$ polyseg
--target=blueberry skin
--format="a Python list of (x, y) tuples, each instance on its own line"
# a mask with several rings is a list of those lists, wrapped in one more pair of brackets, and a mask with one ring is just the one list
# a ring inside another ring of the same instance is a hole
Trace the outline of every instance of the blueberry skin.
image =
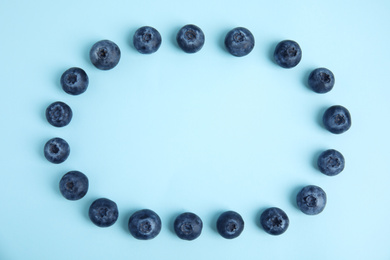
[(348, 110), (344, 107), (339, 105), (334, 105), (336, 106), (332, 106), (326, 110), (323, 116), (323, 123), (326, 129), (332, 133), (336, 134), (340, 134), (343, 133), (348, 130), (351, 126), (351, 116)]
[(275, 62), (280, 66), (284, 68), (292, 68), (296, 66), (301, 60), (302, 56), (302, 52), (300, 47), (298, 43), (294, 41), (289, 40), (286, 40), (279, 42), (275, 49), (274, 56)]
[(217, 230), (219, 234), (223, 237), (227, 239), (233, 239), (237, 237), (241, 234), (244, 229), (244, 222), (241, 216), (241, 215), (236, 212), (232, 211), (226, 211), (220, 215), (217, 221)]
[(181, 28), (177, 34), (176, 39), (179, 46), (184, 52), (189, 53), (195, 53), (201, 50), (205, 42), (205, 37), (203, 32), (200, 28), (195, 25), (189, 24)]
[(90, 51), (90, 59), (93, 65), (97, 68), (101, 70), (109, 70), (115, 67), (119, 62), (121, 56), (121, 52), (119, 48), (114, 42), (107, 40), (103, 40), (98, 42), (93, 45)]
[(139, 52), (143, 54), (151, 54), (157, 51), (160, 47), (162, 40), (160, 33), (154, 28), (149, 26), (146, 26), (139, 28), (135, 33), (133, 37), (133, 42), (134, 46), (137, 50)]
[(59, 188), (61, 193), (66, 199), (71, 200), (78, 200), (84, 197), (86, 194), (88, 190), (89, 184), (87, 176), (82, 173), (78, 171), (71, 171), (67, 173), (66, 173), (61, 179), (59, 183)]
[(285, 232), (287, 229), (289, 225), (289, 219), (287, 215), (284, 211), (279, 208), (275, 207), (274, 207), (266, 209), (263, 213), (262, 213), (260, 218), (260, 222), (263, 228), (268, 234), (275, 235), (279, 235)]
[(330, 149), (323, 152), (322, 152), (318, 158), (317, 163), (319, 170), (324, 174), (329, 176), (333, 176), (337, 175), (344, 170), (345, 164), (345, 160), (342, 154), (338, 151), (333, 149)]
[(72, 118), (72, 110), (66, 103), (58, 101), (51, 104), (47, 107), (45, 115), (46, 115), (46, 118), (50, 124), (56, 127), (61, 127), (65, 126), (69, 124)]
[(48, 141), (47, 142), (44, 147), (44, 155), (48, 161), (53, 163), (55, 164), (59, 164), (65, 161), (68, 157), (70, 153), (70, 149), (69, 145), (66, 141), (61, 138), (55, 137), (57, 138), (53, 138)]
[(87, 90), (89, 83), (89, 79), (86, 73), (83, 69), (75, 67), (72, 67), (64, 72), (61, 77), (60, 82), (63, 89), (66, 93), (73, 95), (78, 95), (83, 93)]
[(317, 186), (313, 185), (311, 185), (304, 187), (297, 195), (296, 200), (298, 208), (304, 213), (308, 215), (316, 215), (322, 212), (325, 208), (327, 199), (326, 194), (323, 189)]
[(154, 238), (160, 233), (162, 224), (160, 217), (153, 211), (148, 209), (144, 209), (136, 212), (129, 218), (128, 228), (133, 237), (140, 240), (149, 240)]
[(199, 216), (193, 213), (187, 212), (179, 215), (175, 220), (174, 224), (174, 228), (175, 232), (179, 238), (190, 241), (195, 239), (199, 237), (201, 234), (203, 226), (203, 223)]
[(241, 57), (249, 54), (253, 49), (255, 44), (255, 40), (253, 35), (248, 29), (241, 27), (237, 27), (228, 32), (225, 38), (225, 46), (229, 53), (237, 57)]
[(324, 68), (317, 68), (310, 73), (308, 80), (308, 84), (312, 89), (315, 92), (321, 94), (331, 91), (334, 86), (335, 82), (335, 78), (333, 73), (328, 69)]
[(91, 205), (89, 209), (89, 217), (94, 224), (99, 227), (108, 227), (112, 225), (117, 221), (119, 213), (118, 212), (117, 204), (114, 202), (106, 198), (101, 198), (96, 200), (91, 204)]

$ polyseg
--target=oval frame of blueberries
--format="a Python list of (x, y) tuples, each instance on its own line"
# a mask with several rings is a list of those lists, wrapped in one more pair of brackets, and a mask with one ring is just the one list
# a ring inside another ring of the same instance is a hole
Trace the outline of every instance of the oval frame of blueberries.
[[(136, 239), (145, 240), (153, 239), (160, 233), (162, 225), (161, 220), (157, 213), (149, 209), (144, 209), (136, 212), (129, 217), (128, 227), (129, 231)], [(113, 41), (103, 40), (93, 44), (89, 54), (92, 65), (101, 70), (109, 70), (114, 68), (119, 62), (121, 55), (120, 49)], [(326, 205), (327, 199), (325, 191), (320, 187), (313, 185), (304, 186), (297, 194), (296, 199), (297, 206), (306, 215), (316, 215), (322, 212)], [(255, 38), (247, 28), (237, 27), (228, 32), (224, 41), (226, 49), (229, 53), (237, 57), (248, 55), (253, 49), (255, 45)], [(106, 198), (99, 198), (92, 203), (89, 209), (89, 218), (97, 227), (109, 227), (117, 221), (119, 214), (117, 204), (113, 201)], [(79, 171), (70, 171), (63, 176), (59, 183), (59, 190), (64, 197), (69, 200), (78, 200), (84, 197), (88, 190), (89, 184), (87, 176)], [(202, 231), (203, 223), (200, 217), (191, 212), (184, 212), (175, 219), (173, 228), (178, 237), (185, 240), (193, 240), (199, 237)], [(351, 117), (349, 112), (344, 106), (336, 105), (328, 108), (323, 115), (323, 125), (330, 132), (334, 134), (342, 134), (351, 127)], [(182, 27), (178, 32), (176, 38), (179, 47), (185, 52), (191, 54), (201, 50), (205, 42), (205, 36), (202, 30), (195, 25), (190, 24)], [(272, 235), (280, 235), (288, 229), (289, 219), (287, 215), (281, 208), (271, 207), (262, 212), (259, 221), (265, 232)], [(274, 53), (274, 60), (280, 66), (287, 69), (297, 66), (302, 59), (302, 50), (297, 42), (290, 40), (285, 40), (277, 44)], [(160, 33), (154, 28), (149, 26), (145, 26), (138, 29), (133, 36), (133, 43), (138, 52), (145, 54), (152, 54), (160, 48), (162, 40)], [(226, 211), (220, 215), (216, 223), (217, 232), (224, 238), (231, 239), (238, 237), (244, 231), (244, 221), (239, 213), (232, 211)], [(74, 67), (65, 71), (60, 80), (63, 90), (70, 95), (78, 95), (84, 93), (87, 89), (89, 80), (85, 71), (80, 68)], [(320, 153), (317, 161), (318, 169), (327, 176), (334, 176), (343, 171), (345, 164), (344, 156), (338, 150), (330, 149)], [(331, 91), (335, 83), (335, 77), (329, 69), (323, 68), (315, 68), (308, 77), (308, 84), (314, 92), (321, 94)], [(48, 106), (46, 110), (46, 117), (49, 123), (56, 127), (63, 127), (69, 124), (73, 114), (71, 108), (63, 102), (57, 101)], [(70, 152), (69, 144), (63, 139), (56, 137), (48, 141), (44, 147), (44, 154), (47, 160), (55, 164), (63, 163), (68, 157)]]

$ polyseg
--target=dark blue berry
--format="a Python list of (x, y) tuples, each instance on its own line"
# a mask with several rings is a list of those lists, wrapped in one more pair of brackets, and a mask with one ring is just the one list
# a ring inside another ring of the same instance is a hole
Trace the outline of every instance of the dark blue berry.
[(174, 230), (178, 237), (184, 240), (193, 240), (197, 238), (201, 235), (203, 224), (202, 220), (196, 214), (187, 212), (188, 213), (183, 213), (178, 216), (175, 220), (174, 225)]
[(87, 88), (89, 83), (89, 79), (86, 73), (83, 69), (75, 67), (74, 67), (65, 71), (62, 75), (60, 81), (62, 87), (65, 92), (72, 95), (77, 95), (81, 94), (85, 92)]
[(291, 68), (296, 66), (300, 61), (302, 56), (302, 52), (300, 47), (297, 42), (289, 40), (286, 40), (282, 41), (277, 45), (275, 49), (274, 56), (275, 62), (279, 65), (284, 68)]
[(255, 43), (254, 37), (251, 32), (247, 29), (242, 27), (237, 27), (228, 32), (225, 38), (225, 45), (229, 53), (230, 53), (235, 56), (240, 57), (244, 56), (248, 54), (253, 50)]
[(241, 234), (244, 229), (244, 222), (241, 216), (237, 213), (233, 211), (228, 211), (221, 214), (217, 221), (217, 230), (221, 236), (227, 239), (232, 239), (237, 237)]
[(60, 181), (59, 186), (60, 191), (61, 193), (66, 199), (71, 200), (78, 200), (84, 197), (86, 194), (88, 190), (89, 185), (88, 178), (82, 173), (78, 171), (70, 171), (64, 175)]
[(308, 79), (308, 83), (314, 92), (322, 94), (322, 93), (326, 93), (330, 91), (333, 87), (335, 83), (335, 79), (333, 73), (329, 70), (325, 68), (317, 68), (311, 72)]
[(156, 52), (159, 48), (161, 44), (162, 40), (160, 33), (154, 28), (149, 26), (145, 26), (140, 28), (135, 32), (135, 33), (133, 37), (133, 42), (134, 46), (137, 50), (139, 52), (143, 54), (150, 54)]
[(45, 144), (44, 149), (44, 155), (48, 161), (57, 164), (64, 162), (68, 157), (70, 153), (70, 149), (69, 145), (66, 141), (62, 139), (57, 137), (58, 138), (53, 138), (51, 139)]
[(262, 213), (260, 218), (260, 222), (263, 228), (268, 234), (275, 235), (279, 235), (285, 232), (287, 229), (289, 225), (289, 219), (285, 212), (282, 210), (278, 208), (274, 207), (266, 209), (263, 213)]
[(205, 41), (205, 37), (203, 32), (200, 28), (195, 25), (189, 24), (191, 25), (186, 25), (180, 29), (178, 33), (177, 34), (176, 39), (179, 46), (184, 52), (189, 53), (195, 53), (199, 51), (203, 46)]
[(320, 187), (312, 185), (311, 185), (304, 187), (297, 195), (296, 199), (297, 205), (302, 212), (308, 215), (316, 215), (322, 212), (324, 209), (326, 205), (327, 197), (326, 199), (326, 194)]
[(49, 123), (52, 125), (56, 127), (61, 127), (65, 126), (69, 124), (72, 118), (72, 111), (70, 107), (66, 104), (62, 102), (57, 101), (48, 106), (46, 110), (46, 117)]
[(118, 211), (117, 204), (114, 202), (108, 199), (104, 198), (100, 198), (100, 199), (95, 200), (91, 205), (89, 209), (89, 217), (94, 224), (99, 227), (108, 227), (112, 225), (117, 221), (118, 217)]
[(348, 130), (351, 126), (351, 116), (349, 112), (346, 108), (342, 106), (337, 105), (331, 107), (326, 110), (323, 116), (323, 123), (326, 129), (335, 134), (339, 134), (343, 133)]
[(318, 158), (317, 164), (320, 171), (324, 174), (330, 176), (334, 176), (339, 174), (344, 169), (345, 165), (345, 161), (343, 156), (339, 151), (332, 149), (330, 149), (323, 152), (322, 152)]
[(145, 240), (149, 240), (154, 238), (160, 233), (161, 229), (161, 225), (162, 225), (160, 217), (153, 211), (148, 209), (144, 209), (136, 212), (129, 218), (128, 227), (129, 231), (136, 239)]
[(121, 55), (120, 49), (119, 48), (114, 42), (107, 40), (103, 40), (98, 42), (93, 45), (90, 51), (90, 59), (93, 65), (97, 68), (103, 70), (109, 70), (115, 67), (119, 62)]

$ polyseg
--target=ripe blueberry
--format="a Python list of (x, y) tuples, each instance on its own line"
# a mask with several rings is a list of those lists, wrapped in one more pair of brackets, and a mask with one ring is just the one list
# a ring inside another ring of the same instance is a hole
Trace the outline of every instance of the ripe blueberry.
[(53, 138), (48, 141), (47, 142), (44, 147), (44, 155), (48, 161), (57, 164), (64, 162), (68, 157), (70, 153), (70, 148), (68, 143), (64, 140), (60, 138), (56, 137), (57, 138)]
[(300, 61), (302, 56), (302, 52), (300, 47), (297, 42), (289, 40), (286, 40), (282, 41), (277, 45), (275, 49), (274, 56), (275, 62), (279, 65), (284, 68), (291, 68), (296, 66)]
[(61, 193), (66, 199), (71, 200), (78, 200), (84, 197), (86, 194), (88, 190), (89, 185), (88, 178), (82, 173), (78, 171), (71, 171), (67, 173), (61, 178), (61, 179), (59, 183), (59, 188)]
[(160, 217), (153, 211), (148, 209), (143, 209), (145, 210), (140, 210), (136, 212), (129, 218), (128, 227), (131, 234), (137, 239), (143, 240), (147, 240), (155, 238), (159, 234), (161, 230), (161, 225), (162, 225)]
[(308, 80), (308, 84), (312, 89), (314, 92), (319, 93), (326, 93), (330, 91), (333, 87), (335, 83), (335, 79), (333, 73), (329, 70), (325, 68), (317, 68), (310, 73)]
[(114, 202), (108, 199), (104, 198), (100, 198), (100, 199), (95, 200), (91, 205), (89, 209), (89, 217), (94, 224), (99, 227), (108, 227), (112, 225), (117, 221), (118, 217), (118, 211), (117, 204)]
[(119, 62), (121, 55), (120, 49), (119, 48), (114, 42), (107, 40), (103, 40), (98, 42), (93, 45), (90, 51), (90, 59), (93, 65), (97, 68), (103, 70), (109, 70), (115, 67)]
[(219, 216), (219, 217), (217, 221), (217, 230), (221, 236), (227, 239), (232, 239), (237, 237), (241, 234), (244, 229), (244, 222), (241, 216), (237, 213), (233, 211), (228, 211), (223, 213)]
[(70, 107), (66, 104), (62, 102), (58, 101), (57, 101), (48, 106), (46, 110), (46, 117), (49, 123), (54, 126), (57, 127), (61, 127), (65, 126), (69, 124), (72, 118), (72, 111)]
[(184, 52), (189, 53), (195, 53), (199, 51), (203, 46), (205, 41), (205, 37), (203, 32), (200, 28), (195, 25), (189, 24), (181, 28), (177, 34), (176, 39), (179, 46)]
[(89, 79), (86, 73), (83, 69), (75, 67), (72, 67), (64, 72), (61, 77), (60, 82), (63, 89), (66, 93), (73, 95), (77, 95), (81, 94), (85, 92), (87, 88), (89, 83)]
[(351, 126), (351, 116), (349, 112), (346, 108), (342, 106), (336, 105), (337, 106), (332, 106), (326, 110), (323, 116), (323, 123), (326, 129), (335, 134), (339, 134), (343, 133), (348, 130)]
[(289, 225), (289, 219), (285, 212), (282, 210), (278, 208), (274, 207), (266, 209), (263, 213), (262, 213), (260, 218), (260, 222), (263, 228), (268, 234), (275, 235), (279, 235), (285, 232), (287, 229)]
[(255, 43), (254, 37), (251, 32), (247, 29), (242, 27), (237, 27), (228, 32), (225, 38), (225, 45), (229, 53), (230, 53), (235, 56), (240, 57), (244, 56), (248, 54), (253, 50)]
[(302, 212), (308, 215), (316, 215), (322, 212), (326, 205), (327, 197), (326, 199), (326, 194), (320, 187), (312, 185), (311, 185), (304, 187), (297, 195), (296, 199), (297, 205)]
[(339, 174), (344, 169), (345, 165), (345, 160), (342, 154), (338, 151), (333, 149), (329, 149), (321, 153), (319, 157), (318, 158), (317, 164), (320, 171), (324, 174), (330, 176), (334, 176)]
[(178, 237), (184, 240), (193, 240), (199, 237), (201, 234), (203, 226), (203, 222), (202, 221), (196, 214), (187, 212), (188, 213), (183, 213), (178, 216), (175, 220), (174, 225), (174, 230)]
[(135, 33), (133, 37), (133, 42), (134, 46), (137, 50), (139, 52), (143, 54), (150, 54), (156, 52), (159, 48), (160, 46), (162, 41), (160, 33), (154, 28), (149, 26), (145, 26), (140, 28), (135, 32)]

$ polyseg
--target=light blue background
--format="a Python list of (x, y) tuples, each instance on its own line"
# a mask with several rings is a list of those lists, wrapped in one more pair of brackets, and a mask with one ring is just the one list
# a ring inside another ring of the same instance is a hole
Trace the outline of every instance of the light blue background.
[[(1, 121), (0, 156), (1, 160), (0, 259), (319, 259), (389, 259), (390, 210), (389, 137), (390, 1), (205, 1), (58, 1), (31, 1), (1, 1), (0, 6), (1, 91), (0, 100)], [(137, 241), (127, 230), (127, 221), (132, 212), (148, 207), (160, 215), (164, 224), (160, 235), (152, 241)], [(111, 71), (99, 71), (88, 61), (88, 52), (93, 43), (102, 39), (110, 39), (119, 45), (123, 54), (119, 65)], [(328, 194), (328, 205), (319, 216), (306, 216), (297, 209), (294, 202), (297, 191), (307, 184), (320, 185)], [(250, 56), (234, 58), (223, 49), (223, 40), (228, 30), (238, 26), (247, 27), (255, 35), (256, 45)], [(90, 190), (84, 199), (74, 202), (65, 200), (58, 191), (58, 181), (68, 170), (80, 170), (90, 178)], [(118, 202), (120, 217), (114, 226), (104, 229), (94, 226), (88, 218), (87, 211), (92, 201), (100, 197), (106, 197)], [(347, 107), (352, 115), (352, 128), (343, 135), (333, 135), (323, 129), (320, 122), (323, 111), (335, 103)], [(171, 228), (174, 217), (184, 211), (193, 211), (203, 219), (204, 229), (199, 239), (189, 242), (178, 239)], [(174, 39), (179, 28), (189, 22), (200, 26), (206, 35), (205, 47), (197, 54), (189, 55), (178, 49)], [(271, 58), (275, 45), (283, 39), (294, 39), (303, 49), (303, 59), (296, 68), (286, 70), (275, 65)], [(135, 29), (149, 24), (160, 31), (163, 41), (160, 51), (151, 55), (139, 55), (130, 42)], [(283, 208), (290, 218), (290, 227), (285, 234), (275, 237), (266, 234), (259, 226), (259, 216), (264, 209), (271, 206)], [(236, 240), (226, 240), (219, 236), (214, 227), (218, 215), (225, 210), (236, 210), (246, 221), (244, 233)], [(88, 90), (80, 96), (71, 96), (62, 91), (59, 81), (61, 74), (73, 65), (84, 68), (91, 79)], [(321, 174), (314, 166), (317, 155), (329, 147), (341, 151), (346, 159), (346, 168), (340, 175), (331, 178)], [(309, 90), (305, 83), (310, 70), (325, 66), (335, 72), (336, 84), (330, 93), (321, 96)], [(68, 103), (74, 111), (73, 121), (67, 127), (59, 129), (48, 124), (44, 116), (45, 108), (57, 99)], [(55, 135), (66, 139), (71, 147), (70, 157), (61, 165), (50, 164), (43, 156), (43, 144)]]

